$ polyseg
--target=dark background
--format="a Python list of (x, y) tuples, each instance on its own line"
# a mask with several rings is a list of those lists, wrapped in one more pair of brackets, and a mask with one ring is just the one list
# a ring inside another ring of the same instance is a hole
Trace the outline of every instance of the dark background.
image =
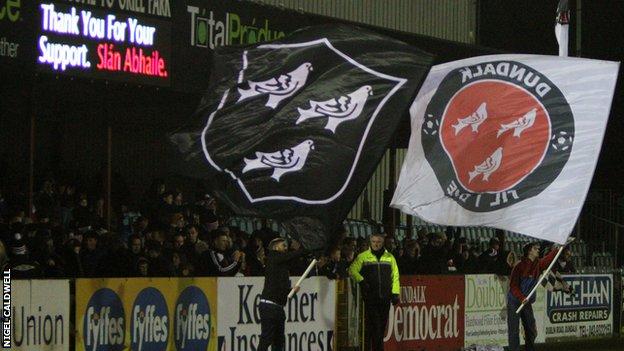
[[(480, 0), (478, 6), (478, 44), (515, 53), (524, 53), (554, 55), (558, 55), (558, 47), (554, 33), (555, 11), (559, 0), (527, 1), (514, 1)], [(570, 0), (570, 38), (569, 55), (602, 60), (621, 61), (624, 57), (624, 11), (624, 1), (615, 0), (583, 1)], [(621, 66), (604, 142), (592, 185), (592, 189), (611, 189), (620, 194), (624, 193), (624, 183), (621, 179), (624, 141), (622, 135), (624, 128), (624, 121), (621, 117), (624, 110), (624, 92), (622, 84), (623, 72)], [(580, 50), (577, 49), (577, 31), (579, 24), (579, 16), (576, 5), (581, 2), (580, 15)]]

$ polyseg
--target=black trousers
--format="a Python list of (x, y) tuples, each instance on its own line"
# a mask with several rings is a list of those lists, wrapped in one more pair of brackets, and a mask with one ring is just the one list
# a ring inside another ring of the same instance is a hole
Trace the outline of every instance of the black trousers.
[(364, 301), (364, 322), (365, 328), (364, 332), (365, 342), (365, 351), (383, 351), (383, 342), (384, 334), (389, 315), (390, 301)]
[(259, 303), (259, 310), (261, 322), (261, 332), (259, 345), (257, 351), (266, 351), (271, 344), (272, 347), (272, 351), (283, 351), (285, 343), (285, 322), (286, 318), (284, 308), (278, 305), (265, 303)]

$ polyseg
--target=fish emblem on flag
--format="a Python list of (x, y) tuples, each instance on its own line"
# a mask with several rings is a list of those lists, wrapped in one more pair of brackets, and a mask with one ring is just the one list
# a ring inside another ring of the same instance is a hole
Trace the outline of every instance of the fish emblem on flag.
[(365, 85), (351, 93), (335, 98), (320, 102), (310, 100), (310, 108), (306, 109), (298, 108), (299, 117), (296, 122), (297, 125), (306, 121), (306, 120), (323, 117), (329, 118), (325, 128), (335, 133), (337, 128), (341, 123), (355, 119), (359, 117), (369, 96), (373, 95), (372, 86)]
[[(514, 61), (480, 63), (472, 66), (462, 67), (448, 73), (440, 84), (424, 112), (421, 131), (423, 150), (443, 189), (457, 189), (457, 203), (469, 210), (484, 212), (506, 207), (538, 193), (554, 180), (567, 161), (572, 147), (574, 131), (574, 121), (569, 106), (556, 86), (538, 70)], [(511, 72), (523, 73), (522, 78), (506, 76)], [(478, 72), (495, 72), (496, 76), (484, 75)], [(470, 127), (471, 133), (461, 133)], [(547, 164), (556, 168), (542, 167)], [(526, 77), (534, 78), (529, 82)]]
[(502, 147), (499, 147), (484, 161), (480, 164), (475, 166), (473, 171), (469, 173), (469, 182), (471, 182), (475, 177), (479, 175), (483, 175), (483, 181), (488, 181), (490, 175), (496, 171), (500, 166), (502, 159), (503, 154), (502, 151)]
[(477, 110), (467, 117), (458, 120), (457, 124), (452, 126), (455, 130), (455, 136), (463, 129), (468, 126), (470, 126), (473, 132), (477, 132), (480, 125), (488, 118), (487, 107), (484, 101), (477, 109)]
[(281, 101), (290, 97), (305, 86), (309, 73), (313, 68), (311, 63), (305, 62), (294, 70), (286, 74), (260, 82), (248, 81), (249, 89), (237, 88), (240, 96), (237, 102), (256, 96), (261, 95), (268, 94), (269, 96), (266, 106), (275, 109)]
[(497, 133), (497, 138), (507, 131), (512, 129), (514, 130), (513, 135), (515, 137), (520, 137), (521, 133), (525, 130), (533, 126), (536, 118), (536, 114), (537, 110), (533, 108), (523, 116), (511, 123), (507, 124), (501, 124), (501, 127)]
[(301, 170), (304, 166), (311, 150), (314, 150), (314, 142), (311, 140), (307, 140), (292, 148), (289, 148), (271, 153), (257, 152), (255, 154), (256, 158), (252, 159), (244, 158), (245, 166), (242, 171), (242, 173), (259, 169), (273, 169), (272, 178), (279, 182), (281, 176), (287, 173)]

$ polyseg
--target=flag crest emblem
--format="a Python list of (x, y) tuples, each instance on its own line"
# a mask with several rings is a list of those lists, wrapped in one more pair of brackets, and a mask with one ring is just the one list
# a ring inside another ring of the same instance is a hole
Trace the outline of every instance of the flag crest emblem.
[[(388, 101), (407, 82), (406, 78), (387, 75), (363, 64), (334, 47), (328, 38), (318, 40), (285, 44), (269, 44), (245, 51), (239, 57), (239, 74), (231, 84), (236, 88), (226, 90), (219, 105), (209, 118), (202, 134), (204, 155), (214, 169), (231, 176), (250, 203), (278, 200), (293, 201), (308, 204), (325, 204), (331, 202), (344, 192), (354, 175), (373, 124), (379, 123), (378, 117)], [(235, 152), (222, 152), (225, 146), (236, 143)], [(267, 62), (286, 62), (283, 66), (267, 67)], [(346, 84), (343, 78), (348, 74), (353, 81)], [(330, 168), (332, 177), (324, 176)]]
[(568, 103), (558, 87), (536, 69), (516, 61), (491, 61), (458, 68), (449, 72), (443, 80), (427, 106), (421, 130), (421, 139), (425, 156), (443, 189), (461, 206), (472, 211), (487, 212), (503, 208), (532, 197), (543, 191), (556, 179), (568, 160), (574, 143), (574, 118)]

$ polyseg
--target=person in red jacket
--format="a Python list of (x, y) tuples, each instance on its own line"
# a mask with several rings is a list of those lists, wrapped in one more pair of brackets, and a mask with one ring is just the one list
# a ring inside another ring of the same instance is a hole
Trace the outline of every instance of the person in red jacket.
[[(549, 265), (556, 256), (557, 250), (554, 248), (540, 260), (539, 255), (540, 246), (536, 243), (529, 243), (523, 247), (523, 256), (518, 264), (513, 268), (510, 278), (510, 288), (507, 297), (507, 312), (508, 334), (509, 351), (519, 351), (519, 322), (521, 319), (525, 333), (525, 351), (534, 351), (534, 342), (537, 335), (536, 323), (533, 313), (532, 304), (535, 300), (535, 294), (528, 300), (527, 296), (538, 281), (540, 275)], [(521, 304), (526, 304), (518, 315), (516, 311)]]

